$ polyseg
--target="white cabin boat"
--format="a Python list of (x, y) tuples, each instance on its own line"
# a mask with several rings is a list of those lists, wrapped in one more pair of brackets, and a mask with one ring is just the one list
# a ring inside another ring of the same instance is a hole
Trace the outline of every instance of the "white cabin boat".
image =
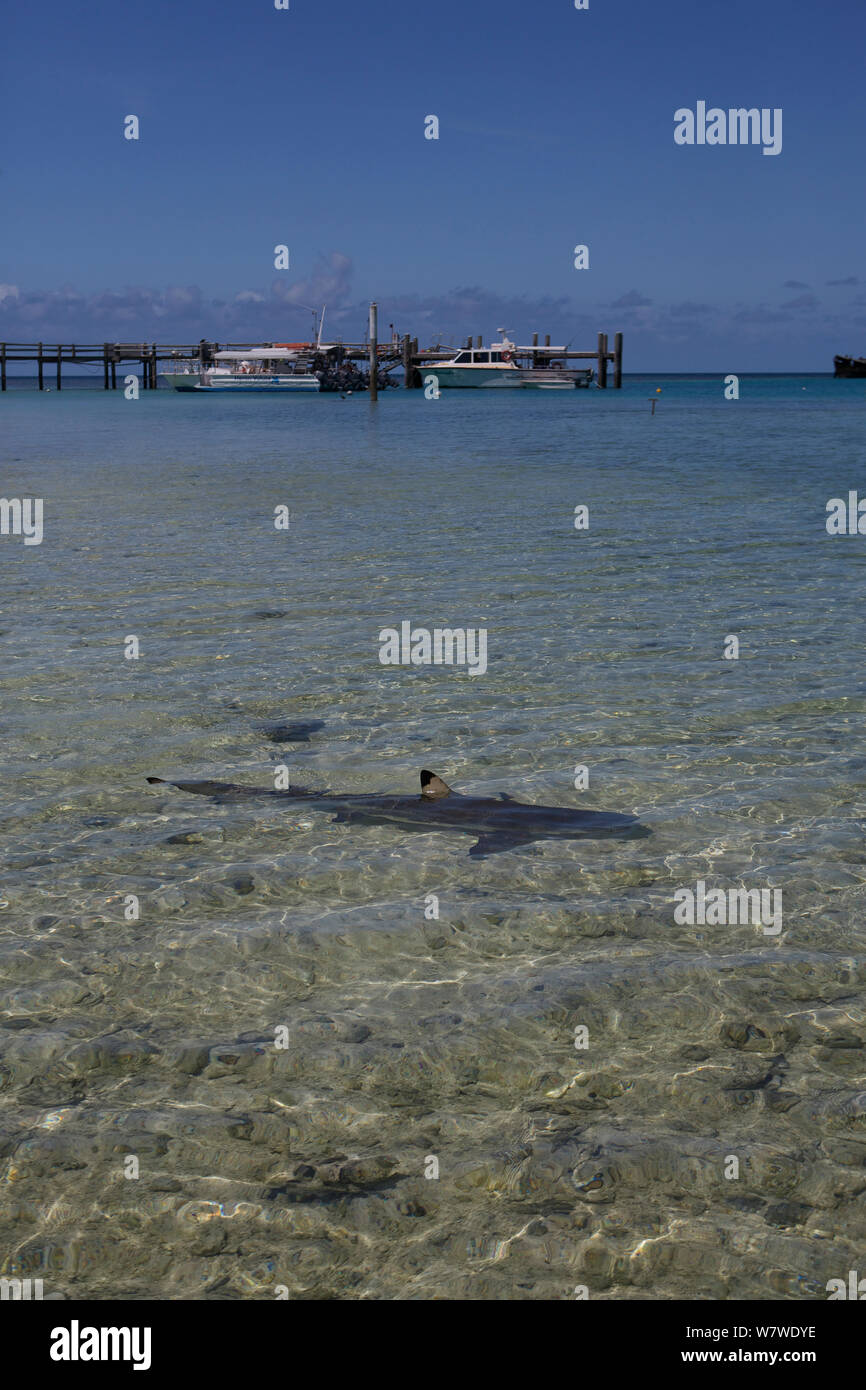
[(517, 345), (505, 336), (504, 330), (500, 330), (503, 339), (487, 348), (464, 348), (451, 357), (438, 362), (426, 363), (421, 376), (434, 375), (442, 388), (570, 389), (591, 384), (592, 370), (570, 371), (564, 364), (555, 361), (556, 355), (568, 352), (565, 347), (523, 347)]

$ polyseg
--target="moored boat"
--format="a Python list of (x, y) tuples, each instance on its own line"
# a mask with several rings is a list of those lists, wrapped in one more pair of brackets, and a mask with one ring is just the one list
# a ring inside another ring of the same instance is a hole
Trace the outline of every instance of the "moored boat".
[(434, 375), (442, 388), (525, 389), (573, 389), (580, 386), (589, 387), (593, 377), (592, 369), (568, 370), (565, 347), (518, 346), (501, 331), (503, 337), (488, 348), (466, 348), (441, 361), (425, 364), (421, 376)]
[(177, 370), (160, 373), (160, 381), (178, 391), (197, 391), (249, 393), (316, 392), (320, 390), (320, 378), (296, 364), (297, 353), (277, 346), (271, 348), (215, 352), (210, 362), (185, 361), (178, 363)]
[(834, 376), (841, 378), (866, 378), (866, 357), (854, 358), (850, 356), (836, 355), (834, 359)]
[[(318, 392), (322, 389), (321, 372), (312, 370), (328, 347), (322, 341), (325, 310), (323, 306), (315, 342), (275, 343), (267, 347), (213, 352), (207, 359), (179, 359), (174, 369), (160, 374), (160, 381), (178, 391), (202, 391), (245, 394), (255, 393)], [(313, 311), (315, 329), (317, 311)]]

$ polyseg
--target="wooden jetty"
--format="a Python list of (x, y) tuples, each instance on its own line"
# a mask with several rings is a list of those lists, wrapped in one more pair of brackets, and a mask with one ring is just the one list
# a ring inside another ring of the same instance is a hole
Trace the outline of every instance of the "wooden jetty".
[[(46, 368), (53, 369), (54, 389), (61, 390), (63, 366), (102, 366), (104, 390), (118, 389), (118, 367), (140, 371), (141, 389), (156, 389), (161, 364), (176, 364), (179, 359), (196, 358), (208, 363), (221, 350), (245, 351), (276, 346), (272, 343), (217, 343), (204, 340), (192, 344), (122, 343), (83, 344), (0, 343), (0, 390), (7, 390), (7, 367), (14, 363), (36, 363), (39, 390), (46, 389)], [(321, 346), (309, 345), (307, 360), (309, 366), (317, 355), (335, 362), (378, 363), (379, 373), (402, 369), (405, 388), (421, 387), (424, 368), (474, 343), (471, 337), (457, 348), (440, 343), (422, 350), (417, 337), (396, 334), (392, 324), (390, 340), (378, 343), (372, 334), (364, 343), (345, 343), (339, 340)], [(596, 361), (598, 387), (608, 387), (608, 366), (612, 365), (613, 387), (622, 387), (622, 333), (615, 333), (613, 351), (609, 350), (607, 333), (598, 333), (597, 348), (583, 352), (550, 348), (550, 334), (541, 345), (535, 332), (532, 344), (532, 365), (544, 368), (552, 359)], [(476, 348), (483, 346), (481, 336), (474, 339)], [(371, 313), (371, 325), (376, 332), (376, 319)]]

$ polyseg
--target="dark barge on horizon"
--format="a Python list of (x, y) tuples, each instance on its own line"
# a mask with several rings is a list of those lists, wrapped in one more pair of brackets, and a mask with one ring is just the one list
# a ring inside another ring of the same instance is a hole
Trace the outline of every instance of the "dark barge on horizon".
[(866, 357), (854, 358), (850, 356), (836, 355), (834, 359), (834, 377), (841, 378), (866, 378)]

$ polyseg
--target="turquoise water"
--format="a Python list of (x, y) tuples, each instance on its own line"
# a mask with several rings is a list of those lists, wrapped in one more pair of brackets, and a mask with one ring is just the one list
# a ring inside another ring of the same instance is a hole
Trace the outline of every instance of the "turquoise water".
[[(0, 1273), (43, 1276), (46, 1291), (74, 1297), (432, 1299), (645, 1298), (815, 1299), (862, 1255), (866, 1104), (862, 599), (866, 538), (827, 535), (825, 503), (861, 485), (866, 384), (819, 377), (740, 378), (740, 400), (726, 401), (718, 378), (627, 378), (622, 392), (422, 394), (241, 400), (167, 393), (9, 391), (1, 398), (4, 496), (44, 498), (43, 544), (1, 536), (3, 805), (0, 815)], [(652, 834), (642, 840), (546, 841), (476, 862), (464, 834), (336, 823), (313, 806), (214, 803), (145, 784), (146, 776), (225, 778), (268, 786), (282, 764), (295, 784), (410, 796), (427, 766), (461, 792), (637, 814)], [(380, 665), (378, 633), (402, 623), (488, 629), (488, 671)], [(768, 936), (760, 923), (680, 925), (676, 892), (710, 887), (782, 890), (783, 930)], [(322, 719), (308, 742), (273, 743), (270, 725)], [(574, 530), (577, 505), (589, 505), (589, 530)], [(273, 527), (278, 506), (290, 508), (290, 530)]]

